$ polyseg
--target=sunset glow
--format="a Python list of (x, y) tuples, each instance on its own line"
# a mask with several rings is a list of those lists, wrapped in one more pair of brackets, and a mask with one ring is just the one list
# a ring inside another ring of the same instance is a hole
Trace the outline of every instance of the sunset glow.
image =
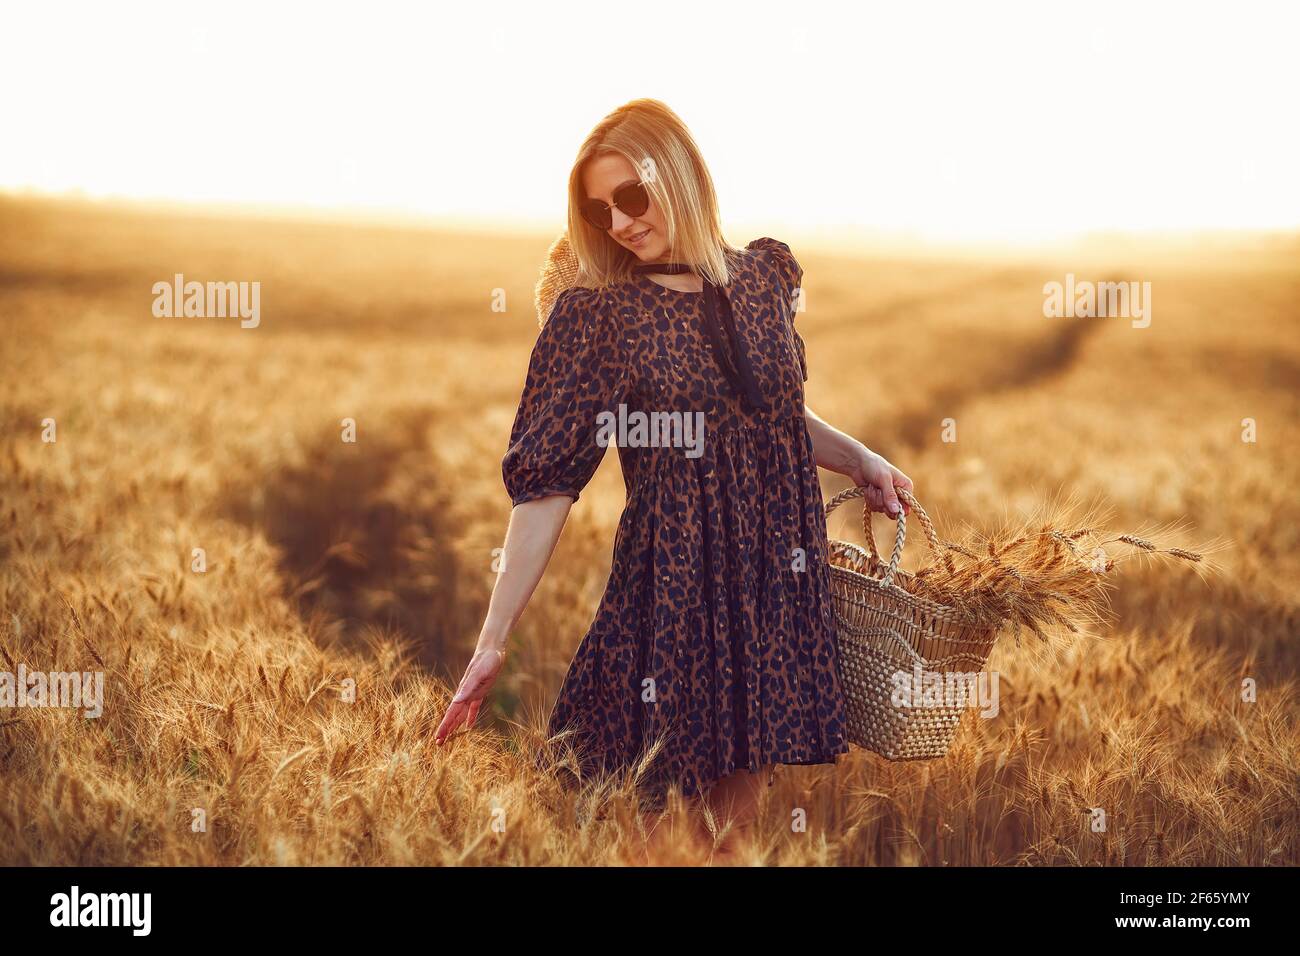
[(666, 4), (645, 12), (631, 5), (589, 4), (581, 15), (530, 4), (300, 6), (224, 3), (198, 10), (171, 4), (39, 4), (10, 9), (0, 75), (6, 89), (0, 189), (225, 203), (257, 203), (404, 214), (493, 224), (552, 225), (562, 220), (567, 170), (585, 133), (607, 111), (640, 95), (663, 99), (690, 125), (713, 171), (726, 221), (800, 232), (845, 228), (976, 239), (1049, 237), (1093, 229), (1284, 228), (1300, 226), (1300, 130), (1292, 117), (1299, 76), (1293, 30), (1277, 29), (1278, 8), (1236, 3), (1230, 20), (1198, 4), (944, 5), (929, 8), (833, 3)]

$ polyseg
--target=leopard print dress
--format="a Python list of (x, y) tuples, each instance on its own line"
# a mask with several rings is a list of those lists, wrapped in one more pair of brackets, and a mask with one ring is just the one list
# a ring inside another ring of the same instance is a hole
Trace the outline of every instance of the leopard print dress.
[[(559, 294), (535, 344), (502, 469), (507, 492), (514, 505), (551, 494), (578, 498), (611, 443), (617, 447), (627, 495), (616, 536), (611, 573), (595, 616), (568, 669), (549, 719), (550, 742), (538, 765), (552, 765), (558, 739), (571, 743), (578, 758), (572, 781), (634, 768), (656, 740), (662, 748), (637, 779), (649, 806), (659, 806), (672, 784), (688, 797), (703, 794), (732, 771), (773, 765), (830, 763), (847, 750), (844, 705), (835, 652), (823, 500), (804, 411), (805, 347), (794, 323), (803, 270), (785, 243), (760, 237), (738, 251), (727, 292), (738, 338), (747, 350), (767, 405), (756, 412), (732, 388), (702, 327), (702, 294), (674, 291), (641, 274), (601, 290), (573, 287)], [(703, 423), (703, 442), (687, 426)]]

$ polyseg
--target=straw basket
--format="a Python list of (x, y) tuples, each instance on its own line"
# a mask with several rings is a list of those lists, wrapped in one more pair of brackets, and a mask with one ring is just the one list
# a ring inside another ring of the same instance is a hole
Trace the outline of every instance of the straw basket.
[[(906, 537), (907, 516), (899, 513), (894, 551), (886, 564), (878, 553), (871, 527), (871, 510), (864, 499), (863, 526), (869, 551), (850, 542), (829, 540), (830, 575), (841, 683), (846, 697), (848, 740), (892, 760), (932, 759), (945, 756), (966, 705), (946, 699), (938, 706), (897, 706), (891, 699), (897, 685), (895, 674), (915, 675), (918, 664), (923, 675), (967, 673), (982, 671), (997, 637), (997, 622), (977, 623), (952, 608), (915, 596), (912, 575), (898, 568)], [(897, 487), (897, 496), (907, 502), (922, 526), (933, 554), (938, 557), (942, 548), (927, 513), (909, 492)], [(864, 496), (861, 487), (846, 490), (830, 500), (825, 509), (827, 516), (844, 501)]]

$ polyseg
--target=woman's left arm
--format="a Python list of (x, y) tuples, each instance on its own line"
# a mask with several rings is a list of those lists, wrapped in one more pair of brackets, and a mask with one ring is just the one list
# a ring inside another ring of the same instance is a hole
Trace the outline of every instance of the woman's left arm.
[(903, 513), (910, 513), (910, 506), (898, 499), (894, 489), (896, 485), (913, 493), (913, 483), (905, 474), (882, 457), (851, 436), (833, 427), (818, 416), (805, 404), (805, 416), (817, 465), (848, 477), (858, 486), (870, 488), (866, 495), (872, 510), (895, 516), (901, 506)]

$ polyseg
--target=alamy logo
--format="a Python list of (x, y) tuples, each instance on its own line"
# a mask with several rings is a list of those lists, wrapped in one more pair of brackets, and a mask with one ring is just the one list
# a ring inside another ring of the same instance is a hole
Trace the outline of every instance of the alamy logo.
[(911, 672), (899, 670), (892, 674), (891, 704), (897, 708), (982, 707), (981, 716), (994, 718), (999, 711), (998, 694), (998, 671), (964, 672), (940, 672), (924, 669), (916, 662)]
[(1132, 328), (1145, 328), (1150, 325), (1152, 317), (1151, 281), (1094, 282), (1085, 280), (1076, 282), (1074, 273), (1067, 273), (1065, 283), (1050, 281), (1043, 286), (1044, 301), (1043, 314), (1048, 318), (1071, 317), (1123, 317), (1132, 319)]
[(241, 328), (256, 328), (260, 323), (260, 282), (211, 282), (185, 281), (183, 274), (177, 273), (171, 283), (163, 281), (154, 283), (152, 290), (155, 297), (151, 311), (155, 317), (187, 317), (210, 318), (241, 317)]
[(81, 893), (78, 886), (72, 885), (70, 893), (57, 893), (51, 897), (50, 925), (56, 927), (131, 927), (135, 936), (148, 936), (151, 931), (151, 893)]
[(103, 672), (54, 672), (28, 671), (24, 664), (19, 664), (17, 672), (0, 671), (0, 709), (17, 708), (85, 708), (85, 718), (92, 719), (100, 717), (103, 711)]
[(705, 423), (703, 412), (671, 412), (661, 411), (648, 413), (641, 411), (628, 412), (625, 404), (619, 403), (617, 415), (609, 410), (598, 413), (596, 417), (598, 427), (596, 442), (604, 448), (612, 443), (620, 447), (687, 447), (686, 458), (699, 458), (703, 453)]

